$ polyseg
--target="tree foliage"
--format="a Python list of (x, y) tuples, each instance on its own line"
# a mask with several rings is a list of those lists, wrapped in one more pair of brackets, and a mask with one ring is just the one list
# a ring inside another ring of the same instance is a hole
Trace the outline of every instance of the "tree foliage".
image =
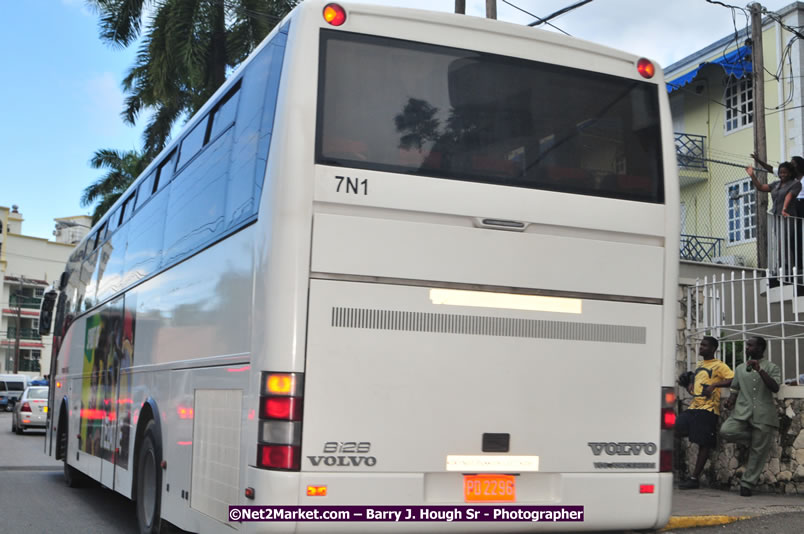
[(81, 199), (81, 205), (85, 207), (97, 203), (94, 210), (92, 224), (97, 223), (100, 219), (134, 181), (145, 169), (152, 159), (142, 152), (136, 150), (124, 152), (108, 149), (101, 149), (95, 152), (90, 162), (91, 167), (97, 169), (107, 169), (106, 174), (84, 189)]
[(90, 162), (92, 168), (109, 170), (106, 174), (84, 190), (81, 200), (82, 207), (97, 203), (92, 217), (95, 224), (168, 142), (171, 130), (178, 120), (192, 116), (224, 82), (228, 72), (242, 62), (284, 16), (297, 4), (299, 0), (87, 0), (99, 15), (99, 31), (101, 40), (113, 46), (123, 48), (140, 41), (136, 59), (122, 83), (126, 96), (122, 117), (127, 124), (134, 125), (145, 110), (152, 111), (143, 135), (143, 150), (122, 152), (109, 149), (98, 150)]
[(299, 0), (88, 0), (100, 15), (100, 38), (113, 46), (128, 47), (141, 38), (136, 60), (123, 81), (126, 98), (122, 115), (125, 122), (133, 125), (145, 109), (154, 111), (144, 133), (144, 151), (154, 155), (166, 145), (172, 127), (180, 118), (190, 116), (201, 107), (225, 80), (227, 72), (241, 63), (278, 22), (297, 4)]

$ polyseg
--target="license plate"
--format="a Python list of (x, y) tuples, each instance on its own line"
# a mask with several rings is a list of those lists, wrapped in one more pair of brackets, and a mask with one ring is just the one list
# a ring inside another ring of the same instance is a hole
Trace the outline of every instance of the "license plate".
[(511, 475), (464, 475), (464, 492), (465, 502), (513, 502), (516, 500), (515, 493), (515, 477)]

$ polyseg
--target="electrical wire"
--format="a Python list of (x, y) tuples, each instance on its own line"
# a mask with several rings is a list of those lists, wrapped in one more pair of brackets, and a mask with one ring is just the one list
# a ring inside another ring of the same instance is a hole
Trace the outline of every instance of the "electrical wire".
[[(541, 21), (541, 18), (527, 11), (507, 0), (501, 0), (506, 4), (528, 15)], [(568, 36), (572, 36), (569, 33), (554, 25), (552, 23), (546, 22), (546, 24), (550, 26), (564, 34)]]
[(561, 9), (553, 13), (542, 19), (540, 19), (527, 25), (533, 27), (543, 23), (546, 23), (550, 20), (566, 13), (593, 1), (594, 0), (581, 0), (581, 1)]

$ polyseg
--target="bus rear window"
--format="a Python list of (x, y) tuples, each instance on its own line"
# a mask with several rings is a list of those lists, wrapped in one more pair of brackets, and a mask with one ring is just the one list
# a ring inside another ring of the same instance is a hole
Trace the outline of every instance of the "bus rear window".
[(465, 50), (322, 29), (316, 145), (316, 163), (323, 164), (657, 203), (664, 202), (657, 84), (549, 64)]

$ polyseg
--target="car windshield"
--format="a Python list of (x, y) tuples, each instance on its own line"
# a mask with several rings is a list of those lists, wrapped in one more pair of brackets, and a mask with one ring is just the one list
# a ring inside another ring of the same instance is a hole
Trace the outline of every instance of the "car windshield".
[(24, 383), (22, 382), (7, 381), (6, 383), (8, 391), (23, 391), (24, 389)]
[(28, 389), (28, 399), (47, 399), (48, 395), (48, 388), (44, 387), (36, 387)]

